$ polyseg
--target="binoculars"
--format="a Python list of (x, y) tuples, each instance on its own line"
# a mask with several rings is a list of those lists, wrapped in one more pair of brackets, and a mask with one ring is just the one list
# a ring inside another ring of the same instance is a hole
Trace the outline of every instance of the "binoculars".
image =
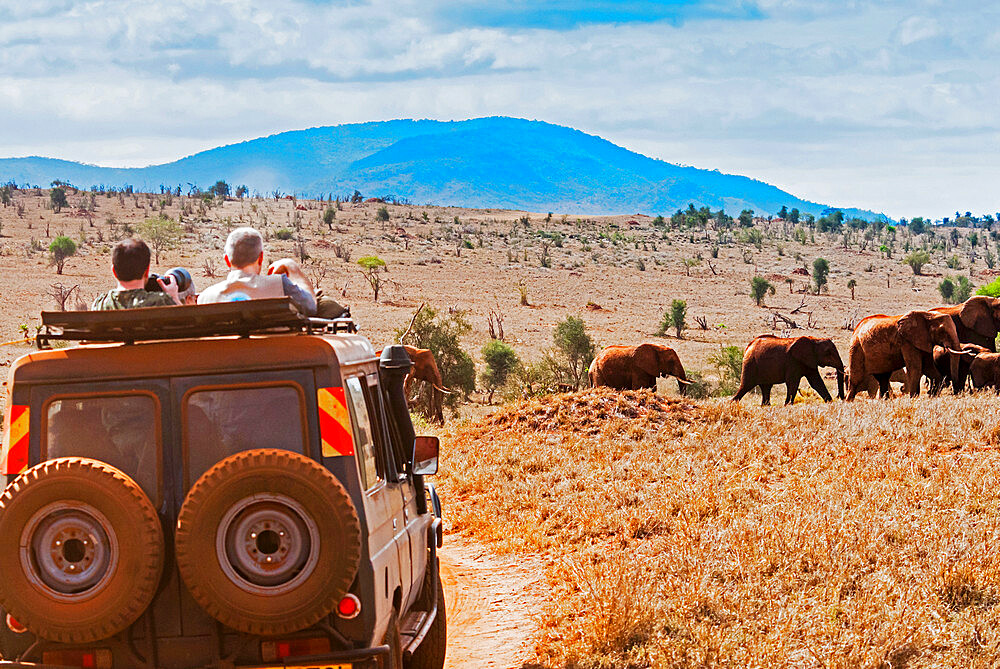
[(164, 279), (165, 283), (166, 277), (173, 277), (175, 283), (177, 284), (179, 293), (183, 293), (189, 289), (192, 284), (192, 278), (189, 272), (184, 268), (178, 266), (167, 271), (164, 275), (150, 274), (145, 285), (145, 290), (149, 292), (157, 292), (162, 291), (157, 279)]

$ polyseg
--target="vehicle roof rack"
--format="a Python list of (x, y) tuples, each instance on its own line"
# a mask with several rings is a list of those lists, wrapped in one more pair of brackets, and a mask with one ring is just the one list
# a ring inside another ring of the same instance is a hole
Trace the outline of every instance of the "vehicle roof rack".
[(36, 337), (38, 348), (51, 348), (50, 341), (57, 340), (134, 343), (138, 341), (149, 341), (235, 335), (247, 337), (255, 333), (303, 332), (313, 334), (357, 333), (357, 326), (348, 312), (344, 317), (333, 319), (310, 318), (299, 312), (288, 297), (281, 297), (199, 305), (100, 311), (41, 312), (43, 329)]

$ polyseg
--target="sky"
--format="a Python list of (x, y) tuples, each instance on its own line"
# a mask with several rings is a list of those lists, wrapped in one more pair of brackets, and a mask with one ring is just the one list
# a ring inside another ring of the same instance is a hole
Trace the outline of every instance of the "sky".
[(165, 162), (220, 145), (294, 129), (395, 118), (461, 119), (497, 115), (536, 119), (577, 128), (657, 159), (758, 178), (809, 200), (881, 211), (895, 218), (1000, 212), (997, 159), (1000, 152), (1000, 4), (993, 0), (760, 0), (574, 1), (308, 0), (0, 0), (0, 157), (42, 155), (108, 166), (139, 166)]

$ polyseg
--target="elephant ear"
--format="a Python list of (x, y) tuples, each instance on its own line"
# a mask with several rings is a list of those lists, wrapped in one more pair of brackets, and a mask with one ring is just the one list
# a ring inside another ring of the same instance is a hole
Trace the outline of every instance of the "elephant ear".
[(901, 337), (920, 350), (929, 353), (933, 353), (933, 343), (930, 334), (930, 330), (926, 314), (914, 311), (908, 313), (901, 317), (897, 323), (897, 329)]
[(659, 375), (659, 359), (657, 347), (653, 344), (647, 344), (638, 345), (633, 354), (633, 362), (639, 369), (655, 378)]
[(789, 348), (789, 353), (793, 358), (806, 367), (818, 367), (819, 363), (817, 347), (817, 342), (808, 337), (799, 337)]
[(985, 337), (995, 338), (998, 332), (997, 326), (992, 314), (992, 299), (984, 296), (976, 296), (966, 301), (959, 312), (959, 318), (964, 326)]

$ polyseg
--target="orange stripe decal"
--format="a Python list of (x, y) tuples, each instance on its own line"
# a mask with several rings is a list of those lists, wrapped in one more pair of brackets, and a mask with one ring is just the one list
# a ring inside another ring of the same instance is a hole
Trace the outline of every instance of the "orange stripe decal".
[(0, 469), (5, 475), (12, 476), (18, 474), (27, 468), (28, 454), (29, 428), (29, 410), (27, 405), (12, 405), (10, 409), (7, 434), (0, 457)]
[(317, 399), (319, 411), (319, 423), (323, 457), (329, 457), (347, 455), (354, 455), (354, 445), (348, 409), (346, 403), (345, 393), (343, 387), (332, 387), (317, 389)]

